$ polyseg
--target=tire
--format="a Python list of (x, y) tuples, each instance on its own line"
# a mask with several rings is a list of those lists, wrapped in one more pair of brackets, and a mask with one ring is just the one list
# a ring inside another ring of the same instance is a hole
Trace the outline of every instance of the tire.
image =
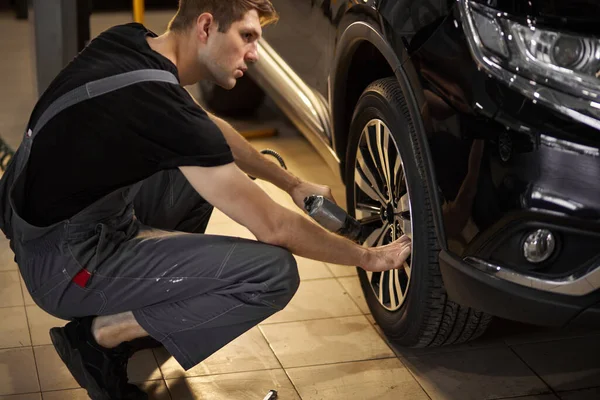
[(217, 85), (206, 81), (202, 81), (199, 86), (204, 104), (212, 111), (217, 114), (224, 116), (247, 116), (255, 113), (264, 101), (265, 94), (259, 86), (247, 75), (237, 80), (236, 86), (230, 90), (224, 89)]
[[(379, 80), (368, 86), (361, 96), (356, 106), (351, 124), (345, 171), (348, 211), (368, 226), (365, 235), (367, 245), (379, 245), (388, 243), (402, 234), (412, 234), (412, 254), (404, 270), (390, 271), (382, 275), (367, 272), (358, 267), (360, 283), (370, 310), (375, 320), (392, 342), (406, 347), (423, 347), (462, 343), (476, 338), (483, 334), (491, 321), (491, 316), (450, 301), (444, 288), (438, 262), (439, 246), (433, 220), (432, 205), (427, 185), (422, 181), (426, 175), (424, 162), (414, 122), (411, 118), (404, 96), (394, 77)], [(390, 171), (389, 187), (385, 184), (386, 178), (381, 173), (384, 168)], [(378, 215), (376, 209), (378, 204), (382, 206)], [(371, 169), (371, 181), (366, 172)]]

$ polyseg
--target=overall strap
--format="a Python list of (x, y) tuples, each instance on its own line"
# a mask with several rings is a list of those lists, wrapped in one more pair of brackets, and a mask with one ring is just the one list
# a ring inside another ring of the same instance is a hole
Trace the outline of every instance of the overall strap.
[(89, 82), (63, 95), (53, 102), (42, 114), (33, 127), (30, 127), (25, 134), (24, 138), (15, 155), (14, 166), (16, 176), (19, 176), (29, 158), (33, 140), (43, 127), (54, 117), (62, 111), (74, 105), (79, 103), (137, 83), (148, 81), (156, 81), (176, 84), (180, 84), (175, 75), (165, 70), (149, 69), (142, 69), (115, 75)]
[(27, 137), (33, 139), (46, 124), (56, 115), (67, 108), (86, 100), (91, 99), (134, 84), (147, 81), (155, 81), (179, 84), (178, 79), (170, 72), (164, 70), (148, 69), (142, 69), (111, 76), (87, 83), (63, 95), (52, 103), (44, 112), (33, 127), (26, 132)]

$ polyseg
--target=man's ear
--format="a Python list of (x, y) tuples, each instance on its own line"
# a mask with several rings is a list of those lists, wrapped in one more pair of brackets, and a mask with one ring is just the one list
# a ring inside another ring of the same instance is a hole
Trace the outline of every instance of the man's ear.
[(197, 31), (198, 39), (202, 42), (206, 42), (211, 33), (214, 28), (216, 23), (212, 14), (208, 13), (204, 13), (199, 15), (196, 22)]

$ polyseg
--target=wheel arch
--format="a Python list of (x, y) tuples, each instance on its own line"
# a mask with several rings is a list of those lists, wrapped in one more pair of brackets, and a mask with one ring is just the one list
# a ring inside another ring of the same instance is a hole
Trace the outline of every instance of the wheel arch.
[(418, 81), (416, 72), (403, 45), (396, 46), (400, 52), (399, 56), (382, 34), (379, 28), (364, 21), (357, 21), (349, 24), (340, 36), (337, 44), (330, 85), (330, 101), (333, 130), (332, 145), (340, 161), (340, 175), (344, 177), (349, 131), (354, 109), (362, 93), (372, 82), (385, 77), (395, 76), (406, 99), (413, 120), (417, 126), (418, 137), (423, 154), (427, 176), (422, 178), (427, 184), (432, 202), (435, 224), (440, 247), (447, 250), (446, 239), (437, 182), (433, 169), (432, 157), (429, 148), (421, 115), (421, 111), (425, 105), (423, 91)]

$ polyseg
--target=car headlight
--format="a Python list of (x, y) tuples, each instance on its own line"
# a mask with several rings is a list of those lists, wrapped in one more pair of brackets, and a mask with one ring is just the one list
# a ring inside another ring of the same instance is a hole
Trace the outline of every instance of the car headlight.
[(468, 0), (459, 0), (463, 24), (473, 56), (486, 71), (505, 81), (536, 101), (541, 101), (578, 120), (600, 130), (600, 40), (592, 37), (578, 36), (536, 26), (529, 19), (525, 25), (508, 14)]

